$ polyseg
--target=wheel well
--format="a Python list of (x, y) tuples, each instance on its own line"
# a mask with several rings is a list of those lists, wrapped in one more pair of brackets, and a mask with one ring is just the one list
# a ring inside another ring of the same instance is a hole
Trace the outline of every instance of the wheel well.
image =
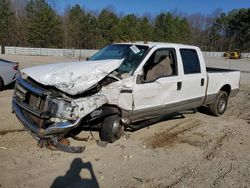
[[(4, 87), (4, 81), (0, 75), (0, 83), (1, 81), (3, 85), (1, 86)], [(0, 87), (0, 89), (1, 89), (1, 88)]]
[(231, 86), (228, 84), (224, 85), (220, 90), (221, 91), (225, 91), (228, 95), (229, 96), (231, 92)]
[[(117, 107), (112, 105), (105, 105), (101, 107), (93, 111), (93, 112), (88, 115), (89, 119), (89, 120), (93, 120), (94, 119), (103, 117), (111, 115), (116, 114), (120, 115), (121, 114), (121, 110)], [(96, 111), (98, 111), (101, 110), (101, 113), (97, 115), (96, 116)]]
[(107, 115), (108, 113), (112, 114), (116, 114), (121, 115), (121, 113), (122, 113), (120, 108), (118, 106), (114, 105), (104, 105), (103, 107), (106, 111)]
[(0, 80), (4, 85), (4, 82), (1, 76), (0, 75)]

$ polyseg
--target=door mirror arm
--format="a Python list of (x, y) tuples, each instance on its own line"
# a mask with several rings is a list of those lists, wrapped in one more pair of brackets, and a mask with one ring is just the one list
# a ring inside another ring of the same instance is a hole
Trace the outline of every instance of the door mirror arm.
[(138, 74), (137, 76), (136, 83), (139, 84), (143, 84), (144, 82), (144, 75), (142, 74)]

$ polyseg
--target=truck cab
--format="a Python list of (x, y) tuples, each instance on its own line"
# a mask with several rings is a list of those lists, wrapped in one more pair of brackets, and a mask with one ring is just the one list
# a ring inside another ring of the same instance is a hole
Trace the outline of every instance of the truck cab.
[(167, 46), (163, 44), (160, 44), (153, 47), (150, 52), (137, 69), (134, 75), (136, 77), (133, 90), (134, 100), (133, 119), (141, 118), (145, 117), (162, 115), (189, 108), (194, 108), (203, 104), (205, 97), (207, 78), (206, 69), (203, 57), (201, 52), (198, 48), (189, 46), (179, 46), (175, 44), (168, 44)]

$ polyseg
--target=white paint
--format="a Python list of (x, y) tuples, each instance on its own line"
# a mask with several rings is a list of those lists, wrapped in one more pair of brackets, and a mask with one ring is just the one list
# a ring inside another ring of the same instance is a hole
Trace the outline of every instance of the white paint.
[(0, 58), (0, 77), (3, 81), (5, 86), (9, 84), (15, 80), (14, 78), (15, 76), (18, 72), (19, 71), (14, 70), (13, 67), (16, 66), (16, 63), (6, 62), (5, 60), (1, 60)]
[(207, 95), (209, 95), (213, 94), (218, 93), (222, 86), (228, 84), (231, 86), (231, 90), (238, 89), (239, 87), (240, 76), (240, 72), (238, 71), (234, 71), (236, 72), (231, 72), (217, 73), (219, 72), (212, 73), (208, 73), (209, 79), (208, 87), (207, 91)]
[(127, 110), (132, 110), (132, 102), (133, 98), (132, 93), (121, 93), (122, 90), (129, 90), (127, 89), (133, 90), (133, 77), (131, 76), (124, 79), (113, 83), (108, 85), (108, 86), (102, 88), (101, 93), (107, 97), (109, 105), (110, 104), (116, 105), (118, 106), (122, 109)]
[(94, 95), (89, 97), (81, 98), (75, 100), (71, 102), (73, 107), (74, 105), (75, 107), (74, 112), (75, 116), (81, 118), (87, 115), (96, 109), (102, 106), (103, 104), (108, 103), (108, 101), (105, 95), (98, 93)]
[[(155, 45), (142, 62), (136, 70), (134, 74), (133, 99), (135, 105), (133, 110), (141, 110), (154, 107), (170, 104), (176, 103), (193, 99), (205, 97), (206, 93), (206, 87), (208, 83), (208, 88), (207, 94), (217, 94), (222, 87), (227, 84), (231, 85), (231, 89), (235, 89), (239, 88), (240, 71), (232, 72), (225, 72), (207, 73), (204, 59), (201, 50), (197, 47), (178, 44), (164, 43), (149, 43), (149, 45)], [(154, 52), (156, 50), (160, 48), (174, 48), (176, 52), (178, 69), (178, 75), (165, 77), (160, 78), (153, 82), (149, 83), (137, 84), (136, 81), (136, 77), (142, 73), (143, 67)], [(201, 73), (195, 74), (184, 74), (182, 59), (179, 51), (181, 48), (192, 49), (196, 51), (198, 55), (200, 62), (201, 69)], [(182, 86), (181, 90), (177, 90), (177, 82), (182, 82)], [(204, 79), (204, 86), (201, 86), (201, 79)], [(199, 101), (202, 106), (202, 99)], [(208, 82), (207, 77), (209, 77), (209, 82)]]
[[(180, 91), (181, 94), (180, 101), (188, 100), (197, 98), (201, 98), (205, 96), (206, 94), (207, 79), (207, 75), (205, 63), (202, 53), (200, 49), (196, 47), (188, 48), (196, 51), (199, 59), (201, 73), (191, 74), (184, 74), (184, 72), (183, 68), (181, 69), (182, 71), (180, 74), (181, 79), (182, 83), (182, 88)], [(178, 67), (183, 67), (183, 65), (182, 58), (180, 57), (178, 60)], [(204, 84), (205, 85), (201, 86), (201, 80), (204, 79)], [(180, 53), (180, 47), (178, 50), (178, 56), (181, 56)], [(200, 102), (201, 105), (203, 102), (202, 98), (199, 102)]]
[(77, 99), (72, 101), (71, 103), (73, 110), (74, 115), (78, 118), (81, 118), (89, 114), (98, 108), (105, 104), (111, 104), (116, 105), (123, 109), (127, 110), (131, 110), (132, 108), (132, 94), (120, 93), (121, 90), (124, 89), (132, 88), (132, 77), (130, 77), (125, 80), (121, 80), (108, 85), (108, 86), (102, 88), (100, 92), (91, 96)]
[(83, 92), (100, 81), (102, 79), (117, 68), (119, 67), (122, 62), (121, 60), (101, 60), (99, 61), (85, 61), (81, 62), (63, 63), (52, 64), (33, 67), (27, 68), (22, 70), (21, 72), (27, 75), (38, 82), (45, 85), (53, 86), (66, 93), (71, 95), (75, 95)]

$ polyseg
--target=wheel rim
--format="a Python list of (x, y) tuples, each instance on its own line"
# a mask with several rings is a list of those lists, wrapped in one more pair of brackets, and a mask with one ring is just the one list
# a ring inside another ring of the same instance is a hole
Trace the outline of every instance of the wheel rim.
[(119, 122), (119, 125), (117, 133), (116, 135), (118, 139), (119, 138), (123, 135), (124, 130), (124, 126), (122, 126)]
[(223, 96), (219, 99), (218, 104), (218, 110), (221, 114), (222, 113), (225, 111), (227, 103), (225, 97), (226, 96)]
[(113, 126), (113, 134), (116, 138), (120, 138), (122, 136), (124, 129), (123, 125), (121, 125), (120, 119), (116, 119), (118, 120), (114, 121)]

